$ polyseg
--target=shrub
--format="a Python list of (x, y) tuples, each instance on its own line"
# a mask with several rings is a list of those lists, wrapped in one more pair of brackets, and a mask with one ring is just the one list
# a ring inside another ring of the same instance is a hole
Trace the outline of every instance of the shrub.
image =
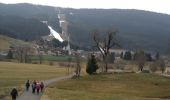
[(150, 71), (148, 70), (142, 70), (142, 73), (150, 73)]
[(92, 55), (91, 56), (88, 60), (87, 67), (86, 68), (86, 72), (90, 75), (94, 74), (98, 68), (97, 62), (95, 57), (96, 56)]
[(51, 60), (49, 63), (50, 66), (53, 66), (54, 64)]
[(149, 66), (149, 67), (152, 72), (156, 72), (157, 70), (157, 63), (155, 62), (153, 63)]
[(132, 55), (130, 51), (126, 51), (128, 52), (125, 52), (124, 59), (127, 60), (132, 60)]
[(162, 72), (163, 74), (166, 69), (166, 66), (164, 60), (162, 59), (161, 58), (158, 62), (158, 64), (160, 68), (160, 69)]
[(38, 64), (38, 62), (32, 62), (32, 64)]

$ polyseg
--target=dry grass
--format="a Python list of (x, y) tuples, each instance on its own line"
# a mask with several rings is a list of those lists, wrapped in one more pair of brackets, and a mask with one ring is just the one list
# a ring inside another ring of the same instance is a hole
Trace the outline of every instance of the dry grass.
[(4, 51), (9, 50), (9, 46), (10, 47), (12, 43), (19, 44), (29, 44), (25, 42), (24, 41), (11, 38), (6, 36), (0, 35), (0, 51)]
[(21, 90), (22, 90), (25, 83), (27, 79), (32, 80), (42, 80), (51, 78), (63, 75), (66, 73), (65, 68), (60, 68), (57, 66), (42, 65), (30, 64), (23, 64), (7, 62), (0, 62), (0, 97), (7, 95), (8, 95), (12, 87), (16, 87)]
[(149, 74), (144, 74), (126, 73), (122, 73), (120, 74), (116, 74), (100, 75), (88, 76), (84, 76), (79, 79), (73, 79), (62, 81), (61, 81), (56, 84), (51, 85), (46, 91), (46, 96), (47, 94), (50, 99), (51, 100), (169, 100), (170, 98), (170, 79), (161, 76)]

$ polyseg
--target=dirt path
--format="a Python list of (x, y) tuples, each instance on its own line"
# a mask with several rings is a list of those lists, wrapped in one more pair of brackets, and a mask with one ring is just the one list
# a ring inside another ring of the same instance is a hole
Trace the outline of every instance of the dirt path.
[[(41, 92), (39, 95), (35, 93), (34, 95), (32, 92), (31, 86), (29, 90), (30, 91), (24, 91), (21, 96), (18, 97), (17, 100), (40, 100), (40, 99), (43, 94)], [(50, 84), (54, 82), (55, 82), (65, 79), (70, 78), (73, 76), (71, 75), (67, 76), (64, 76), (51, 79), (43, 81), (46, 88), (49, 84)]]

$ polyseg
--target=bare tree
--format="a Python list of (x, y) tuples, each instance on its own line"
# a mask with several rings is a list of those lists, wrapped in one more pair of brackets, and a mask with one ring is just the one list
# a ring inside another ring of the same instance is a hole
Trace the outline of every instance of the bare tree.
[(158, 64), (162, 73), (164, 73), (164, 72), (166, 69), (165, 63), (163, 59), (160, 59), (158, 62)]
[(14, 51), (15, 56), (18, 61), (18, 62), (23, 63), (28, 63), (30, 61), (30, 57), (29, 59), (31, 52), (31, 47), (27, 45), (24, 45), (20, 46), (15, 46), (14, 50), (15, 52)]
[(23, 48), (24, 56), (23, 54), (24, 58), (24, 62), (26, 63), (30, 63), (31, 61), (30, 56), (32, 52), (32, 48), (29, 46), (24, 46)]
[(15, 46), (14, 49), (14, 53), (15, 57), (18, 61), (18, 63), (21, 63), (22, 61), (22, 50), (20, 46)]
[(68, 60), (67, 68), (66, 66), (67, 72), (67, 74), (69, 74), (71, 65), (72, 59), (71, 57), (68, 57), (67, 61)]
[(76, 54), (76, 70), (75, 68), (76, 77), (78, 77), (79, 78), (81, 73), (81, 69), (80, 60), (80, 55), (78, 54)]
[(135, 58), (135, 59), (137, 63), (138, 67), (140, 71), (143, 71), (143, 68), (146, 62), (146, 57), (144, 51), (138, 51), (137, 53), (136, 51)]
[(109, 31), (104, 35), (106, 36), (99, 36), (99, 32), (95, 31), (97, 32), (94, 32), (93, 36), (93, 40), (94, 40), (96, 46), (102, 55), (103, 61), (105, 65), (105, 72), (109, 71), (108, 70), (108, 60), (109, 50), (113, 47), (117, 45), (118, 46), (119, 46), (116, 40), (115, 36), (117, 32), (118, 31)]
[(157, 65), (158, 67), (157, 62), (152, 62), (152, 65), (151, 63), (149, 67), (152, 72), (156, 72), (157, 70)]
[(39, 64), (42, 64), (43, 56), (42, 58), (42, 53), (41, 53), (39, 48), (37, 49), (38, 53)]

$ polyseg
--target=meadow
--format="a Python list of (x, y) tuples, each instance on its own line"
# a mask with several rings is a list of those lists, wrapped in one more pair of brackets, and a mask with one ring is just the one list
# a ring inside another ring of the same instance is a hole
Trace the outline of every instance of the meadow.
[[(43, 55), (42, 57), (42, 61), (55, 61), (60, 62), (69, 61), (67, 60), (71, 57), (69, 56), (63, 55), (59, 56), (47, 55)], [(38, 62), (39, 61), (39, 57), (37, 56), (33, 56), (31, 57), (32, 61), (37, 61)], [(76, 58), (72, 57), (72, 60), (75, 61), (75, 59)]]
[(149, 74), (139, 73), (140, 74), (132, 73), (118, 73), (116, 74), (102, 74), (90, 76), (89, 75), (85, 75), (81, 77), (78, 79), (74, 79), (64, 80), (51, 85), (46, 89), (46, 92), (42, 99), (43, 100), (81, 100), (131, 100), (169, 100), (170, 98), (170, 78), (165, 77), (153, 74)]
[(30, 44), (28, 43), (18, 39), (14, 39), (6, 36), (0, 35), (0, 51), (8, 51), (9, 50), (11, 45), (14, 43), (18, 45), (25, 44)]
[(25, 82), (28, 80), (32, 80), (30, 81), (36, 80), (41, 81), (39, 80), (44, 80), (56, 77), (65, 75), (66, 73), (66, 72), (65, 68), (58, 67), (58, 65), (49, 66), (49, 65), (30, 64), (15, 63), (9, 62), (8, 62), (0, 62), (0, 99), (5, 96), (8, 96), (10, 92), (13, 87), (18, 87), (16, 88), (20, 91), (23, 91), (24, 89)]

